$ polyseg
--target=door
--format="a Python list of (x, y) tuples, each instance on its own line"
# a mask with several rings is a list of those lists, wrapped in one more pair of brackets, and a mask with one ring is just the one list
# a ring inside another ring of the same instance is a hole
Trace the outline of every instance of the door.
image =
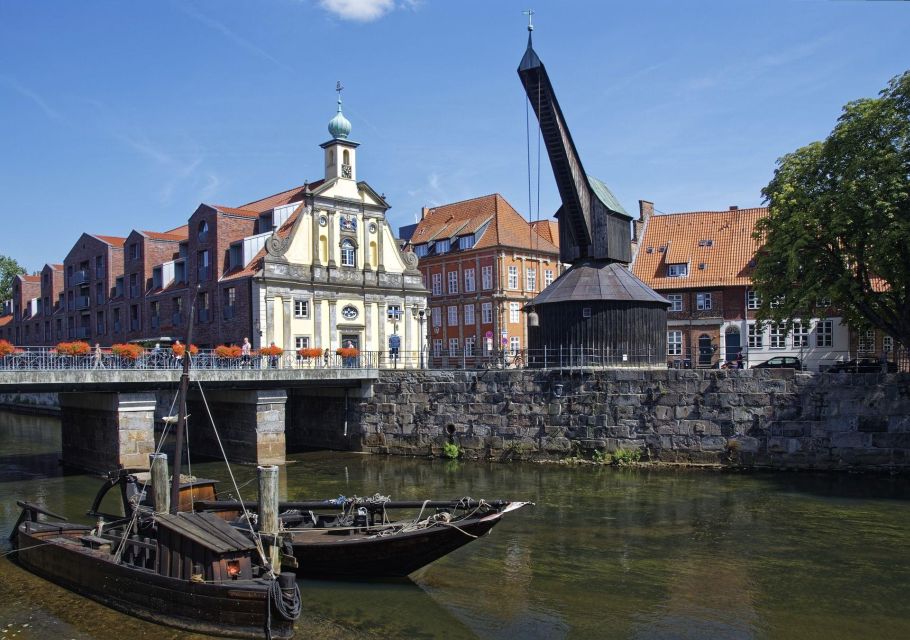
[(734, 362), (742, 349), (741, 344), (740, 332), (734, 327), (729, 327), (725, 335), (725, 358), (727, 362)]
[(699, 357), (698, 363), (699, 367), (710, 367), (712, 363), (713, 351), (711, 340), (711, 337), (707, 334), (701, 334), (698, 339)]

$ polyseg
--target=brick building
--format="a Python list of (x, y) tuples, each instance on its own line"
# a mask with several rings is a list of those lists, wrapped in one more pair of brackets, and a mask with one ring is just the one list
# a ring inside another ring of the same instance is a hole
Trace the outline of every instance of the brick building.
[(11, 313), (13, 327), (12, 331), (13, 339), (14, 344), (35, 344), (35, 333), (40, 317), (39, 313), (41, 289), (41, 276), (21, 274), (13, 278), (12, 287)]
[(754, 317), (761, 300), (751, 286), (751, 275), (758, 244), (752, 236), (757, 221), (768, 214), (766, 208), (737, 209), (654, 215), (653, 203), (640, 200), (640, 215), (635, 224), (633, 274), (671, 301), (667, 325), (668, 361), (684, 366), (715, 367), (735, 359), (741, 351), (746, 365), (753, 365), (777, 356), (797, 356), (811, 370), (822, 369), (845, 357), (849, 348), (849, 331), (835, 314), (797, 321), (792, 331), (787, 333), (782, 325), (757, 326)]
[(54, 343), (55, 338), (64, 336), (62, 332), (64, 309), (63, 301), (64, 287), (64, 264), (46, 264), (41, 271), (41, 284), (40, 325), (37, 330), (40, 337), (36, 336), (37, 340), (34, 344), (49, 345)]
[(527, 347), (527, 325), (523, 307), (562, 273), (562, 266), (559, 260), (558, 231), (555, 221), (528, 223), (500, 194), (494, 194), (423, 210), (420, 220), (414, 228), (402, 228), (400, 236), (407, 239), (407, 246), (417, 255), (425, 286), (430, 290), (430, 317), (427, 330), (430, 353), (436, 359), (487, 354), (501, 348), (516, 352)]
[(126, 299), (123, 283), (123, 246), (126, 238), (115, 236), (95, 235), (83, 233), (63, 261), (65, 274), (64, 287), (65, 312), (61, 318), (64, 332), (64, 339), (83, 340), (105, 344), (123, 341), (126, 329), (124, 308)]

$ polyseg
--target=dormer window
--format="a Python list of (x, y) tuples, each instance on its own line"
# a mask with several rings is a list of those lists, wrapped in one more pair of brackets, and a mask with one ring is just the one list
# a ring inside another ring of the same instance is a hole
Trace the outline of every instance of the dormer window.
[(413, 250), (416, 256), (421, 257), (425, 257), (428, 252), (428, 246), (425, 244), (414, 245)]
[(474, 244), (474, 238), (473, 234), (471, 235), (463, 236), (459, 238), (458, 243), (459, 249), (466, 250), (472, 248)]
[(674, 264), (669, 264), (667, 267), (667, 277), (686, 277), (688, 274), (688, 263), (676, 263)]
[(208, 233), (209, 227), (207, 221), (204, 220), (199, 223), (198, 228), (197, 238), (199, 242), (203, 242), (207, 241), (208, 237)]
[(440, 240), (435, 243), (435, 250), (437, 254), (446, 253), (450, 251), (451, 244), (449, 239), (443, 239), (445, 240)]

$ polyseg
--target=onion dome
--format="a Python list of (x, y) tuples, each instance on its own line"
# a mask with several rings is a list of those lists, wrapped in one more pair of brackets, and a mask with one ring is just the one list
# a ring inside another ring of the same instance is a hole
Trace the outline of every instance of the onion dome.
[(338, 104), (338, 109), (336, 114), (331, 120), (328, 125), (328, 130), (331, 136), (335, 139), (346, 139), (350, 133), (352, 126), (349, 120), (342, 114), (342, 101), (339, 93)]

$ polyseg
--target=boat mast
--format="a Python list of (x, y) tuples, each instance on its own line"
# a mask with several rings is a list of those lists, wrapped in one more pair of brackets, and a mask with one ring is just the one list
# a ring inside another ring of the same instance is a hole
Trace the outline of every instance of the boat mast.
[(189, 384), (189, 375), (191, 352), (193, 320), (197, 292), (198, 290), (194, 292), (190, 307), (186, 339), (182, 361), (182, 371), (178, 391), (178, 418), (176, 427), (175, 452), (173, 466), (173, 475), (171, 483), (170, 514), (178, 514), (182, 452), (184, 445), (185, 424), (187, 415), (187, 406), (186, 401)]

